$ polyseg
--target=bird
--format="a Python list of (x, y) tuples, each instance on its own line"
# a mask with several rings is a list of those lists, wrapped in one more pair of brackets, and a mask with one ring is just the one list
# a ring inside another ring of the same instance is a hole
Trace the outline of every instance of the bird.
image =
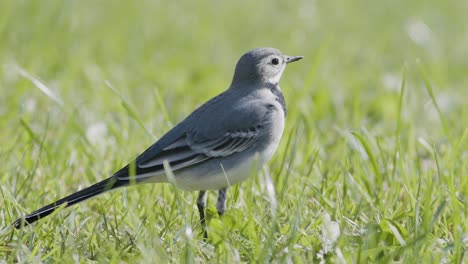
[(141, 183), (172, 183), (178, 188), (189, 191), (199, 191), (196, 203), (199, 213), (201, 226), (204, 231), (204, 238), (207, 238), (205, 212), (208, 190), (218, 191), (216, 208), (219, 215), (224, 215), (226, 208), (226, 196), (227, 188), (244, 180), (251, 174), (252, 168), (258, 171), (268, 162), (278, 147), (284, 128), (287, 110), (284, 97), (279, 82), (287, 64), (300, 60), (304, 56), (289, 56), (274, 48), (254, 48), (242, 55), (236, 65), (231, 83), (227, 90), (214, 97), (199, 107), (138, 156), (131, 162), (108, 178), (56, 201), (14, 221), (12, 225), (18, 229), (42, 219), (60, 207), (68, 207), (110, 190)]

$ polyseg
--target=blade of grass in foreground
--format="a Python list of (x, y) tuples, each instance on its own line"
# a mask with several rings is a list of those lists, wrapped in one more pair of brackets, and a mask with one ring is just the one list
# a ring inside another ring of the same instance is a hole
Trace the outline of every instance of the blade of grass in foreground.
[(422, 64), (419, 60), (417, 63), (418, 67), (419, 70), (424, 82), (426, 89), (437, 112), (443, 128), (444, 132), (448, 139), (451, 144), (452, 146), (453, 144), (452, 139), (450, 136), (449, 130), (447, 126), (446, 122), (435, 96), (431, 82), (430, 83), (429, 78), (424, 69)]
[(395, 135), (395, 150), (393, 163), (393, 167), (392, 178), (394, 179), (396, 174), (397, 166), (397, 160), (400, 155), (400, 142), (401, 120), (401, 116), (403, 105), (403, 100), (405, 92), (406, 86), (406, 77), (407, 73), (406, 64), (403, 68), (403, 70), (402, 79), (400, 89), (400, 94), (398, 103), (397, 114), (397, 119)]
[(52, 155), (49, 149), (45, 147), (44, 141), (45, 142), (49, 124), (49, 119), (47, 119), (46, 127), (45, 128), (45, 132), (42, 138), (39, 138), (39, 137), (32, 129), (26, 121), (22, 118), (21, 117), (20, 122), (20, 123), (26, 131), (31, 138), (32, 141), (39, 146), (39, 149), (38, 158), (35, 160), (33, 170), (32, 168), (31, 173), (28, 174), (28, 176), (17, 189), (18, 194), (25, 186), (27, 184), (31, 182), (31, 179), (36, 172), (36, 170), (39, 166), (41, 156), (45, 152), (46, 155), (48, 159), (51, 159)]
[(174, 126), (173, 125), (171, 121), (165, 104), (164, 103), (163, 98), (158, 90), (159, 89), (154, 89), (152, 90), (156, 98), (156, 102), (157, 102), (162, 112), (164, 117), (166, 120), (170, 125), (170, 126)]
[(35, 77), (19, 66), (16, 66), (18, 73), (23, 77), (27, 79), (31, 82), (48, 97), (59, 105), (62, 106), (64, 105), (63, 100), (56, 95), (56, 94), (37, 78)]
[(370, 160), (377, 182), (378, 189), (379, 188), (381, 188), (383, 179), (378, 166), (377, 162), (369, 144), (367, 140), (359, 134), (355, 132), (351, 132), (359, 141), (362, 145)]

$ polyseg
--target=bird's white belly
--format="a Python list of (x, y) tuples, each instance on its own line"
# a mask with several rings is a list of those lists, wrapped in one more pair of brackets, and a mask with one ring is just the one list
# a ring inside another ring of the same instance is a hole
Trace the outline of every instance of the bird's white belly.
[(217, 190), (234, 185), (248, 178), (251, 173), (256, 171), (256, 165), (255, 167), (256, 160), (255, 157), (247, 158), (243, 161), (236, 164), (238, 165), (228, 168), (222, 164), (230, 161), (225, 162), (221, 161), (211, 165), (218, 167), (214, 169), (206, 169), (202, 168), (195, 170), (184, 172), (175, 172), (175, 183), (176, 187), (186, 190), (192, 191), (195, 190)]

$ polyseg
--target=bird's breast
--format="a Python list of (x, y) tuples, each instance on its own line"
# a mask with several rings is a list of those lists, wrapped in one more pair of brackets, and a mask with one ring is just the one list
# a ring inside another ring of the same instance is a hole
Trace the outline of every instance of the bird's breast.
[(266, 129), (266, 133), (268, 138), (267, 144), (265, 145), (264, 150), (260, 153), (262, 164), (264, 164), (268, 162), (276, 151), (283, 133), (285, 120), (285, 115), (280, 103), (277, 101), (276, 106), (277, 110), (272, 112), (270, 117), (271, 119), (269, 124)]
[(263, 131), (261, 133), (264, 138), (264, 143), (259, 152), (261, 165), (262, 165), (269, 161), (277, 149), (281, 138), (283, 133), (285, 121), (286, 109), (284, 98), (281, 91), (276, 85), (275, 89), (268, 87), (268, 89), (264, 89), (261, 93), (262, 100), (267, 108), (268, 109), (265, 118), (266, 119), (263, 128), (262, 126)]

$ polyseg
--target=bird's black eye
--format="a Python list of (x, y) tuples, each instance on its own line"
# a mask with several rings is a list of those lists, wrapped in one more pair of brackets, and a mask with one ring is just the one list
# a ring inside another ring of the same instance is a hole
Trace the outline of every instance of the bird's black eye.
[(271, 61), (272, 64), (274, 65), (278, 65), (279, 63), (279, 59), (277, 58), (273, 58)]

